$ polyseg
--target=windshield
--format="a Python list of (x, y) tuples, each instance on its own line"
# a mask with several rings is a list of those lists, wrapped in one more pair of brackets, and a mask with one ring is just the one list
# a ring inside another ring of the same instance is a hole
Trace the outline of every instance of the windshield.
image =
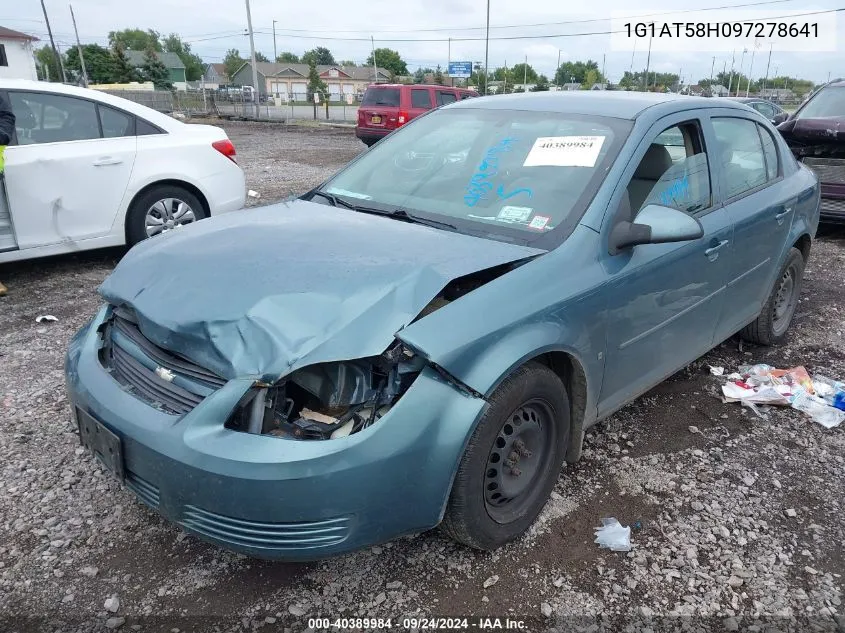
[(528, 244), (557, 228), (576, 223), (597, 190), (609, 166), (630, 131), (631, 121), (586, 115), (489, 109), (451, 108), (426, 114), (383, 140), (330, 180), (322, 190), (327, 193), (352, 199), (358, 204), (374, 205), (387, 210), (401, 210), (454, 225), (458, 230)]
[(845, 87), (832, 86), (821, 90), (815, 96), (810, 99), (797, 115), (796, 118), (803, 119), (833, 117), (845, 117)]

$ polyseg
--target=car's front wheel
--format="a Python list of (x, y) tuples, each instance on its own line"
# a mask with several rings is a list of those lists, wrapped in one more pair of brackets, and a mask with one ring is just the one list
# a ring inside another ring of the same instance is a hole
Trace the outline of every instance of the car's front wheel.
[(130, 246), (143, 240), (197, 221), (206, 217), (205, 209), (200, 201), (193, 193), (182, 187), (175, 185), (157, 185), (142, 193), (132, 204), (127, 214), (127, 241)]
[(559, 377), (545, 365), (533, 362), (520, 367), (500, 385), (490, 398), (488, 408), (473, 434), (460, 463), (441, 528), (455, 540), (476, 549), (492, 550), (518, 537), (530, 527), (545, 505), (557, 480), (568, 447), (570, 426), (569, 402), (565, 387)]
[(799, 300), (803, 278), (805, 263), (801, 250), (792, 247), (780, 271), (773, 288), (758, 318), (742, 330), (741, 335), (745, 340), (764, 345), (774, 345), (779, 343), (784, 339), (795, 312)]

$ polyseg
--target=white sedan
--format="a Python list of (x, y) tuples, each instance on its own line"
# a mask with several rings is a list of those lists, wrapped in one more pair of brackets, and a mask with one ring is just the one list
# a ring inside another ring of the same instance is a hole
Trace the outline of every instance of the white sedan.
[(235, 148), (223, 130), (215, 126), (186, 124), (137, 103), (97, 91), (45, 82), (0, 80), (0, 91), (6, 94), (16, 117), (16, 137), (5, 152), (5, 200), (0, 186), (0, 263), (82, 250), (134, 243), (209, 216), (244, 208), (246, 183), (242, 169), (237, 165)]

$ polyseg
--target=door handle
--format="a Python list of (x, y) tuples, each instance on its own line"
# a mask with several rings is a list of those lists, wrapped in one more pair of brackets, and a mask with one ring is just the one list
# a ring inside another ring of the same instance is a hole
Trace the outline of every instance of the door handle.
[(722, 248), (730, 242), (727, 240), (723, 240), (715, 245), (705, 250), (704, 252), (707, 257), (710, 257), (714, 255)]
[(93, 164), (95, 166), (103, 166), (114, 165), (122, 163), (122, 159), (111, 157), (103, 157), (94, 161)]
[(794, 207), (788, 206), (781, 212), (775, 215), (775, 218), (779, 225), (783, 223), (785, 217), (791, 213)]

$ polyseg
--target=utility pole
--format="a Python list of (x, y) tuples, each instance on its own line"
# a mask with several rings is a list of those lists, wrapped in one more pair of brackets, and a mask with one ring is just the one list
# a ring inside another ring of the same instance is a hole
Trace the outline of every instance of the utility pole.
[(83, 87), (88, 87), (88, 81), (86, 68), (84, 60), (83, 52), (78, 35), (78, 31), (72, 7), (72, 5), (69, 5), (71, 15), (75, 33), (77, 44), (78, 53), (80, 58), (80, 62), (82, 74)]
[(252, 27), (250, 7), (250, 0), (245, 0), (249, 34), (251, 53), (251, 60), (253, 84), (254, 88), (253, 94), (253, 98), (255, 106), (255, 116), (257, 120), (260, 116), (260, 92), (258, 84), (258, 78), (254, 40), (253, 27)]
[(451, 60), (451, 37), (448, 38), (447, 59), (447, 73), (449, 76), (450, 86), (454, 86), (454, 79), (449, 71)]
[(502, 90), (502, 94), (506, 94), (507, 83), (508, 69), (507, 64), (507, 60), (505, 60), (504, 63), (504, 78)]
[(769, 70), (771, 61), (771, 57), (773, 44), (771, 42), (770, 45), (770, 52), (768, 58), (765, 76), (763, 87), (764, 91), (766, 88), (767, 83), (769, 74)]
[(605, 74), (606, 66), (606, 54), (603, 53), (602, 71), (601, 76), (601, 81), (602, 83), (606, 83), (606, 78)]
[(559, 73), (560, 69), (561, 50), (559, 48), (558, 55), (558, 59), (555, 76), (555, 82), (560, 88), (560, 85), (557, 80), (557, 77)]
[(488, 95), (489, 73), (489, 40), (490, 18), (490, 0), (487, 0), (486, 30), (485, 45), (485, 64), (484, 68), (485, 76), (485, 85), (484, 94)]
[(648, 88), (650, 62), (650, 58), (652, 42), (652, 36), (650, 35), (649, 39), (649, 43), (647, 59), (647, 63), (645, 75), (645, 92)]
[(278, 55), (277, 53), (276, 36), (275, 25), (278, 21), (274, 20), (272, 22), (274, 53), (273, 62), (277, 62)]
[(527, 81), (527, 75), (528, 59), (526, 55), (525, 59), (524, 68), (524, 77), (523, 90), (524, 92), (528, 92)]
[[(61, 56), (56, 46), (52, 33), (50, 23), (48, 17), (44, 0), (41, 0), (41, 3), (51, 45), (59, 68), (62, 81), (66, 82), (67, 80)], [(49, 81), (49, 72), (47, 77)]]
[(732, 52), (732, 59), (730, 73), (728, 89), (728, 96), (730, 96), (732, 85), (733, 74), (734, 70), (735, 56), (735, 48)]
[(756, 46), (752, 51), (752, 56), (749, 71), (749, 75), (747, 80), (746, 93), (746, 98), (749, 96), (751, 76), (753, 72), (753, 66), (754, 58), (756, 50)]
[(712, 94), (713, 75), (716, 58), (715, 55), (712, 59), (711, 67), (710, 80), (710, 86), (711, 92)]
[(371, 38), (372, 51), (373, 61), (374, 83), (378, 84), (378, 70), (374, 42), (374, 38), (372, 35)]

